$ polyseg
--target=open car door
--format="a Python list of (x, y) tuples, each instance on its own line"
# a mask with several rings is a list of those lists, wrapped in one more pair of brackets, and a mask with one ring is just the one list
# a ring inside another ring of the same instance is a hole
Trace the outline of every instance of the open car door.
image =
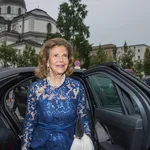
[(109, 137), (109, 140), (104, 141), (99, 143), (102, 150), (147, 150), (150, 146), (150, 92), (150, 88), (143, 83), (138, 79), (129, 73), (126, 72), (122, 69), (117, 66), (107, 63), (109, 64), (94, 67), (83, 72), (84, 78), (88, 88), (91, 102), (95, 103), (95, 111), (94, 116), (97, 121), (103, 126)]

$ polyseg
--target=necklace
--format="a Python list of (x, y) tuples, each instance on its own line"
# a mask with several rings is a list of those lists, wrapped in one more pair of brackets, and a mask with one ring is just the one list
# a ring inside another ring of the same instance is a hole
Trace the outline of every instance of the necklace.
[(62, 85), (65, 80), (66, 75), (64, 74), (59, 84), (54, 83), (54, 81), (49, 77), (47, 77), (48, 83), (52, 86), (56, 88)]

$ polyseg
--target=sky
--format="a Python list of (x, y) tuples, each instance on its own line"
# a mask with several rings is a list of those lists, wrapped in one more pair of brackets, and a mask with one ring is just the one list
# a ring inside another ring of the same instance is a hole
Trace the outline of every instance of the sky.
[[(110, 44), (110, 43), (114, 44), (118, 46), (122, 46), (126, 40), (128, 45), (143, 44), (145, 44), (150, 45), (150, 0), (82, 0), (82, 4), (83, 3), (87, 5), (88, 14), (85, 20), (85, 24), (90, 27), (90, 35), (89, 42), (94, 45), (105, 44)], [(27, 9), (28, 11), (36, 8), (39, 8), (45, 11), (53, 18), (57, 20), (57, 18), (59, 10), (59, 5), (63, 3), (64, 2), (69, 2), (66, 0), (25, 0), (26, 2)]]

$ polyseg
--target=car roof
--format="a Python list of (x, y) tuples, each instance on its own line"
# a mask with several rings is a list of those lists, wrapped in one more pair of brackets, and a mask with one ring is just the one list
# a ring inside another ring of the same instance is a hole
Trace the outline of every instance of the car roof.
[[(150, 90), (149, 89), (149, 88), (147, 89), (145, 86), (145, 85), (141, 80), (136, 78), (136, 76), (128, 72), (123, 69), (115, 62), (108, 62), (101, 64), (97, 65), (86, 70), (87, 69), (74, 69), (73, 73), (72, 75), (74, 76), (83, 77), (85, 76), (81, 76), (85, 73), (85, 74), (89, 72), (88, 71), (92, 72), (89, 69), (92, 69), (92, 71), (97, 70), (101, 69), (99, 68), (111, 69), (115, 71), (116, 72), (121, 73), (119, 74), (127, 77), (127, 78), (131, 80), (135, 83), (137, 84), (137, 79), (140, 83), (141, 82), (140, 86), (145, 89), (146, 88), (146, 90)], [(0, 68), (0, 79), (7, 78), (7, 77), (23, 73), (33, 73), (35, 69), (35, 67), (21, 67), (19, 68)]]
[[(0, 79), (2, 79), (2, 78), (17, 74), (24, 73), (33, 73), (35, 68), (36, 67), (20, 67), (16, 68), (0, 68)], [(95, 68), (95, 69), (100, 67), (103, 66), (109, 67), (116, 70), (118, 67), (116, 64), (117, 63), (105, 62), (107, 63), (97, 65), (93, 67), (90, 68)], [(84, 72), (88, 70), (89, 69), (85, 70), (87, 69), (74, 69), (73, 74), (74, 75), (82, 75), (83, 73)]]
[[(13, 75), (23, 73), (33, 73), (35, 68), (36, 67), (19, 67), (17, 68), (0, 68), (0, 79), (3, 78)], [(74, 69), (73, 74), (74, 75), (80, 76), (81, 75), (85, 72), (88, 72), (88, 70), (93, 68), (94, 70), (99, 68), (104, 67), (112, 69), (118, 72), (122, 71), (125, 72), (116, 62), (104, 62), (106, 63), (96, 65), (88, 69)]]
[(35, 67), (20, 67), (18, 68), (0, 68), (0, 79), (13, 75), (23, 73), (27, 72), (25, 73), (30, 73), (31, 72), (32, 73), (34, 71)]

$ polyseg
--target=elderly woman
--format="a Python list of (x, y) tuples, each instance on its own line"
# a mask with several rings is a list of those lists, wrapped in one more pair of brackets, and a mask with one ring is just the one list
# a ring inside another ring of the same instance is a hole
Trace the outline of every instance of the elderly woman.
[(73, 58), (73, 54), (71, 45), (65, 40), (61, 38), (55, 38), (47, 41), (43, 46), (40, 51), (38, 68), (35, 71), (35, 75), (41, 79), (31, 84), (29, 89), (28, 96), (27, 109), (24, 126), (24, 133), (22, 139), (22, 150), (30, 150), (31, 146), (35, 150), (70, 150), (74, 138), (75, 130), (75, 123), (77, 118), (81, 117), (84, 126), (84, 130), (87, 135), (90, 135), (90, 131), (86, 111), (86, 96), (85, 91), (82, 85), (79, 81), (73, 79), (68, 76), (72, 73), (73, 67), (72, 68)]

